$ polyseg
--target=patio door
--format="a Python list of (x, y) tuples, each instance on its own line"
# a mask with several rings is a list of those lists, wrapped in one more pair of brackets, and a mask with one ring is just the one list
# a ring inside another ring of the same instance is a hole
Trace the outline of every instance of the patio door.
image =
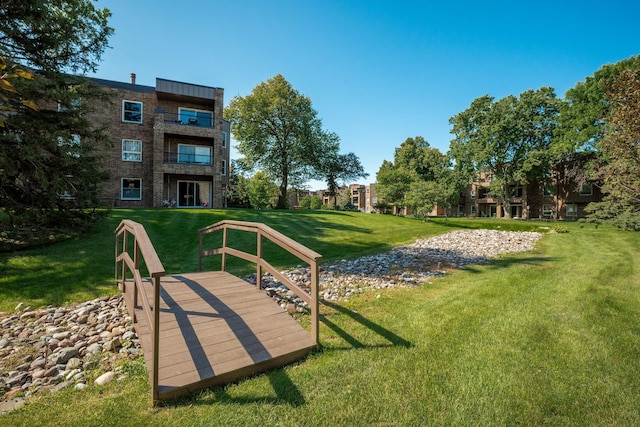
[(185, 181), (178, 181), (178, 192), (177, 203), (178, 207), (211, 207), (211, 182)]

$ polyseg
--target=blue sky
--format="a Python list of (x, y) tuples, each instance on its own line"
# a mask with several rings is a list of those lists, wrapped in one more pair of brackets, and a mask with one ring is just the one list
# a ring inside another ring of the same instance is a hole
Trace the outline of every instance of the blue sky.
[[(324, 128), (341, 136), (341, 153), (355, 152), (370, 175), (359, 183), (375, 182), (375, 175), (384, 160), (392, 160), (394, 151), (407, 137), (423, 136), (431, 145), (446, 153), (451, 138), (449, 118), (469, 107), (472, 100), (485, 94), (498, 98), (545, 86), (553, 86), (559, 96), (606, 64), (640, 54), (639, 3), (630, 0), (588, 1), (479, 1), (331, 0), (193, 0), (184, 2), (163, 0), (98, 0), (98, 7), (108, 7), (113, 15), (110, 22), (116, 30), (95, 77), (126, 82), (134, 71), (139, 84), (155, 86), (155, 77), (225, 88), (225, 106), (234, 95), (247, 96), (256, 85), (280, 73), (301, 93), (310, 97)], [(310, 182), (312, 189), (324, 188), (323, 183)]]

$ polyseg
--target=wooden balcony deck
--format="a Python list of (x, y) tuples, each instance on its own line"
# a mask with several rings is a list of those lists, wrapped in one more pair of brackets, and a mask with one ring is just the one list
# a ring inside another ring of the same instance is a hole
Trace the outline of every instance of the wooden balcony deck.
[[(215, 385), (232, 381), (275, 367), (286, 365), (307, 355), (316, 346), (312, 336), (271, 298), (248, 283), (226, 272), (216, 271), (161, 277), (160, 306), (158, 389), (157, 400), (164, 400)], [(153, 365), (152, 357), (153, 351), (150, 329), (140, 305), (134, 308), (132, 298), (125, 298), (130, 313), (135, 313), (136, 321), (135, 325), (149, 370)], [(151, 281), (146, 279), (147, 295), (153, 295)]]

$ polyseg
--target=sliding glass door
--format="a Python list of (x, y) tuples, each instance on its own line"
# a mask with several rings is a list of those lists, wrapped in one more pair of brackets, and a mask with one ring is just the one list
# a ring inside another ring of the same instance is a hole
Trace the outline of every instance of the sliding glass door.
[(178, 207), (211, 207), (211, 182), (185, 181), (178, 181), (178, 194), (177, 203)]

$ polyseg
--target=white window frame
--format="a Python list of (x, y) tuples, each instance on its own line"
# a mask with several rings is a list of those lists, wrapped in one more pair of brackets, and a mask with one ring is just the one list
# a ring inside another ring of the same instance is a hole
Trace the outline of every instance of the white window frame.
[[(143, 123), (143, 102), (139, 101), (129, 100), (123, 99), (122, 104), (122, 121), (126, 123), (130, 123), (141, 124)], [(125, 114), (128, 111), (132, 112), (134, 110), (126, 110), (125, 107), (126, 103), (132, 103), (139, 104), (140, 106), (140, 119), (138, 120), (127, 120)]]
[(566, 214), (567, 218), (576, 218), (578, 215), (578, 208), (577, 204), (573, 203), (570, 203), (566, 205)]
[[(123, 161), (138, 162), (142, 162), (142, 145), (143, 145), (141, 140), (127, 139), (122, 138), (122, 145), (121, 160)], [(131, 142), (139, 144), (139, 151), (129, 150), (125, 150), (125, 145)], [(134, 157), (138, 155), (138, 158)]]
[(222, 148), (226, 148), (227, 146), (227, 132), (222, 132)]
[(552, 217), (553, 215), (553, 208), (551, 204), (543, 204), (542, 211), (542, 216), (545, 217)]
[[(142, 178), (121, 178), (121, 200), (125, 200), (136, 201), (142, 200)], [(139, 183), (139, 197), (137, 198), (129, 197), (125, 197), (124, 195), (125, 185), (125, 181), (138, 181)]]

